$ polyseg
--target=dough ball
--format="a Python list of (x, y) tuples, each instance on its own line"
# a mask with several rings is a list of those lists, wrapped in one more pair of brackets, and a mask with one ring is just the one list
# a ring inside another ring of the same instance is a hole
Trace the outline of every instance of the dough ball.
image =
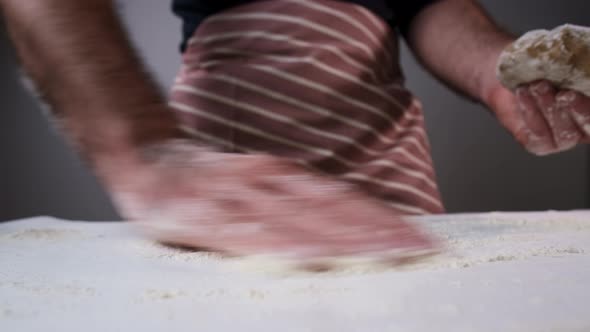
[(513, 90), (520, 85), (542, 79), (550, 81), (559, 88), (575, 90), (590, 97), (590, 28), (567, 24), (558, 27), (550, 31), (546, 30), (536, 30), (528, 32), (505, 49), (498, 60), (497, 75), (503, 85)]

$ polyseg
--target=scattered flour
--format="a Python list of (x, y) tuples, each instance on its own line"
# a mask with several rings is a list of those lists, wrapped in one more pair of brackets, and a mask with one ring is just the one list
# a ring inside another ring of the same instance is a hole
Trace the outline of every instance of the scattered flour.
[(144, 296), (152, 300), (167, 300), (176, 298), (180, 296), (185, 296), (188, 294), (184, 291), (180, 290), (165, 290), (153, 289), (149, 289), (145, 292)]
[(55, 241), (62, 240), (69, 237), (78, 237), (82, 234), (75, 230), (60, 229), (38, 228), (28, 229), (0, 235), (0, 239), (11, 240), (32, 240)]
[(167, 329), (182, 331), (233, 331), (237, 330), (276, 331), (407, 331), (411, 332), (440, 331), (576, 332), (590, 329), (587, 307), (590, 290), (586, 285), (590, 275), (590, 212), (498, 213), (470, 215), (432, 216), (413, 220), (446, 242), (447, 251), (415, 263), (397, 267), (357, 265), (330, 272), (277, 275), (273, 271), (250, 269), (245, 273), (241, 266), (250, 262), (246, 259), (169, 247), (149, 241), (139, 235), (129, 223), (95, 224), (49, 220), (43, 218), (0, 224), (0, 263), (0, 326), (7, 331), (51, 330), (70, 331), (140, 330), (146, 332)]
[(88, 287), (72, 284), (63, 284), (57, 285), (53, 284), (51, 285), (21, 281), (13, 281), (11, 282), (4, 282), (0, 285), (0, 289), (5, 288), (11, 288), (27, 292), (38, 295), (47, 294), (58, 296), (94, 296), (96, 293), (96, 289), (92, 287)]
[(10, 309), (6, 308), (4, 309), (0, 309), (0, 317), (8, 317), (12, 315), (13, 315), (13, 311)]
[(541, 213), (534, 218), (526, 215), (519, 219), (515, 214), (492, 213), (483, 218), (477, 218), (469, 215), (455, 216), (448, 220), (444, 217), (429, 217), (424, 220), (415, 218), (425, 229), (429, 229), (436, 236), (444, 240), (446, 246), (442, 253), (435, 255), (427, 254), (407, 264), (392, 264), (367, 258), (329, 259), (318, 264), (331, 267), (324, 269), (307, 269), (298, 262), (279, 259), (272, 256), (258, 256), (243, 258), (233, 258), (214, 253), (194, 251), (166, 246), (157, 243), (146, 241), (140, 243), (134, 242), (140, 252), (149, 258), (190, 262), (194, 264), (220, 262), (228, 266), (235, 267), (239, 271), (246, 271), (271, 274), (275, 276), (286, 276), (303, 273), (327, 272), (328, 277), (336, 275), (361, 275), (371, 273), (381, 273), (388, 270), (435, 270), (453, 268), (466, 268), (489, 263), (530, 259), (534, 257), (556, 257), (583, 254), (588, 250), (586, 242), (590, 236), (590, 219), (577, 216), (569, 216), (553, 212)]

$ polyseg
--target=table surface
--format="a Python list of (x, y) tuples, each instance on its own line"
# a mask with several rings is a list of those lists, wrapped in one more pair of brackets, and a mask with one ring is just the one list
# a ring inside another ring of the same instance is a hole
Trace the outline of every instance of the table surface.
[(431, 331), (590, 331), (590, 211), (571, 212), (467, 214), (419, 218), (414, 220), (447, 241), (448, 251), (430, 260), (403, 268), (382, 270), (356, 269), (320, 274), (279, 275), (261, 270), (242, 270), (244, 259), (226, 259), (214, 254), (187, 251), (161, 246), (139, 235), (131, 224), (110, 222), (98, 223), (66, 221), (42, 217), (0, 224), (0, 331), (7, 331), (238, 331)]

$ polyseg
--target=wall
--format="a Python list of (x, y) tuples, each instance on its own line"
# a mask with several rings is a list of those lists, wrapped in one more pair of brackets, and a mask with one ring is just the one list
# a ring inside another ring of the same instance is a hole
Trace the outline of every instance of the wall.
[(0, 36), (0, 50), (1, 54), (0, 71), (3, 75), (0, 79), (0, 92), (2, 96), (2, 106), (0, 110), (1, 141), (0, 146), (0, 185), (0, 199), (5, 199), (0, 204), (0, 220), (11, 219), (33, 215), (46, 214), (78, 219), (111, 219), (115, 216), (105, 196), (93, 179), (56, 134), (50, 130), (37, 105), (17, 82), (20, 76), (14, 64), (14, 55), (7, 46), (6, 35), (2, 32)]
[[(540, 158), (530, 156), (522, 151), (481, 107), (465, 101), (451, 93), (424, 73), (404, 50), (403, 62), (410, 86), (423, 101), (438, 175), (445, 201), (450, 211), (522, 210), (543, 209), (567, 209), (588, 207), (587, 149), (583, 148), (554, 157)], [(56, 134), (49, 129), (36, 104), (17, 83), (18, 73), (14, 65), (14, 56), (8, 46), (4, 32), (0, 31), (0, 92), (2, 99), (0, 115), (0, 220), (4, 220), (44, 214), (73, 219), (101, 220), (118, 218), (107, 198), (95, 180)], [(169, 1), (155, 0), (120, 0), (122, 14), (140, 51), (163, 87), (171, 82), (178, 65), (177, 45), (179, 24), (169, 11)], [(571, 0), (566, 2), (523, 0), (517, 2), (505, 0), (488, 0), (482, 2), (502, 24), (517, 32), (540, 27), (550, 27), (566, 22), (590, 25), (590, 20), (586, 14), (590, 9), (590, 3), (584, 0)]]

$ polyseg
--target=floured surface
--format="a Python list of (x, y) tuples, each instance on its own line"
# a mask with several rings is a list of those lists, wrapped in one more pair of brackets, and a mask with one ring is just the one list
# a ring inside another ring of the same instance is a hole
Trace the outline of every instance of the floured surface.
[(225, 259), (213, 254), (190, 252), (160, 246), (140, 237), (130, 225), (122, 223), (82, 223), (43, 218), (0, 224), (0, 331), (101, 331), (120, 330), (157, 331), (166, 330), (195, 331), (485, 331), (590, 331), (590, 290), (590, 212), (550, 213), (532, 214), (490, 214), (429, 217), (417, 221), (448, 241), (449, 251), (428, 261), (398, 269), (375, 271), (363, 268), (353, 268), (337, 273), (279, 276), (261, 271), (245, 272), (238, 268), (242, 260)]

